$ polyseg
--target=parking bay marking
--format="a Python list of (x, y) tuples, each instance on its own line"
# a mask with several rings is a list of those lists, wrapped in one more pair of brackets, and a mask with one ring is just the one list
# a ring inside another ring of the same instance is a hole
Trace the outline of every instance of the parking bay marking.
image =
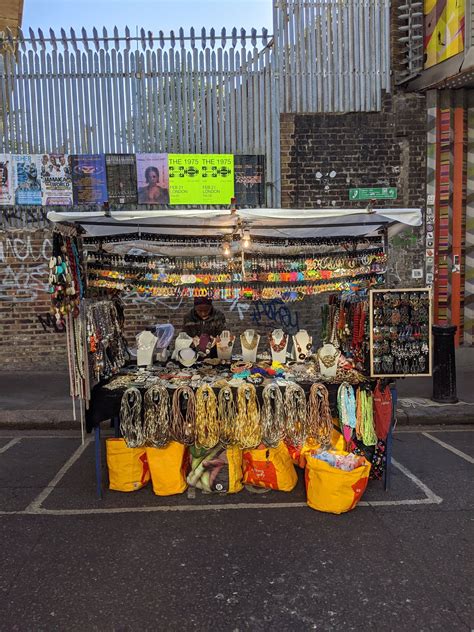
[[(108, 514), (143, 512), (149, 513), (154, 512), (211, 511), (220, 511), (242, 509), (282, 509), (307, 507), (306, 502), (270, 503), (231, 503), (224, 505), (173, 505), (140, 507), (75, 509), (48, 509), (41, 506), (68, 471), (81, 456), (93, 439), (89, 438), (84, 445), (79, 446), (46, 487), (28, 506), (25, 510), (13, 512), (0, 511), (0, 515), (56, 515), (60, 516), (75, 515)], [(425, 498), (418, 499), (361, 501), (358, 505), (367, 507), (440, 504), (443, 499), (438, 496), (410, 471), (393, 458), (392, 465), (406, 476), (425, 494)]]
[(449, 444), (443, 441), (427, 432), (420, 433), (425, 437), (438, 444), (456, 455), (474, 465), (474, 458), (467, 454), (461, 451)]

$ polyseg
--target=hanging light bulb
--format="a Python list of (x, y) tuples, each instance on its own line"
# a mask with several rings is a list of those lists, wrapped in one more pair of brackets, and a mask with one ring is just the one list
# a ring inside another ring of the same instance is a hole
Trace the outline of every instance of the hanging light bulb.
[(225, 240), (223, 243), (223, 255), (227, 257), (228, 257), (231, 255), (230, 244), (228, 240)]
[(250, 233), (249, 229), (245, 229), (243, 230), (242, 239), (242, 245), (244, 249), (248, 249), (250, 246), (251, 237), (250, 239)]

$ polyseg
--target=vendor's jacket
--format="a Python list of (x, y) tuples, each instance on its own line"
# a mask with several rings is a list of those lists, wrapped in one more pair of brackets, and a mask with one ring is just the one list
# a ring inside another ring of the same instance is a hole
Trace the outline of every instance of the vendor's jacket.
[(213, 307), (209, 316), (206, 320), (202, 320), (193, 309), (185, 315), (183, 322), (183, 329), (190, 337), (199, 337), (204, 334), (207, 334), (214, 337), (220, 335), (225, 328), (226, 320), (223, 313)]

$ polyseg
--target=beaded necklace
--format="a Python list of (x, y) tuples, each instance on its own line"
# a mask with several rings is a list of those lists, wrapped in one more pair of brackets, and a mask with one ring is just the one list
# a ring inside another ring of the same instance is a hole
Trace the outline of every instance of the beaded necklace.
[(283, 398), (280, 388), (277, 384), (269, 384), (264, 387), (262, 394), (263, 405), (261, 413), (262, 425), (262, 442), (269, 447), (277, 447), (284, 435), (284, 421)]
[(218, 396), (218, 418), (220, 430), (220, 440), (223, 445), (231, 445), (234, 441), (235, 421), (236, 415), (234, 399), (232, 388), (229, 386), (225, 386), (220, 389)]
[[(188, 386), (180, 386), (175, 391), (173, 395), (170, 434), (174, 440), (185, 445), (191, 445), (194, 443), (195, 431), (195, 424), (196, 416), (195, 409), (196, 405), (195, 400), (195, 395), (192, 389)], [(182, 399), (184, 399), (185, 408), (186, 410), (184, 417), (182, 413)]]
[(357, 420), (356, 417), (356, 404), (354, 390), (352, 386), (347, 382), (343, 382), (340, 386), (337, 393), (337, 401), (339, 416), (340, 427), (347, 442), (351, 438), (353, 429), (355, 429)]
[(145, 444), (145, 440), (141, 418), (142, 402), (142, 397), (140, 392), (136, 387), (131, 387), (125, 391), (122, 397), (120, 409), (120, 430), (122, 435), (125, 440), (127, 447), (132, 448), (140, 447)]
[(286, 346), (288, 337), (286, 333), (284, 333), (283, 336), (282, 340), (278, 343), (275, 342), (272, 334), (268, 334), (268, 338), (270, 343), (271, 349), (276, 353), (278, 353), (282, 351)]
[(169, 418), (170, 400), (168, 391), (166, 387), (159, 385), (153, 385), (145, 392), (144, 399), (144, 429), (143, 429), (146, 445), (157, 447), (163, 447), (167, 445), (170, 439), (169, 432)]
[(212, 388), (208, 385), (202, 385), (197, 389), (196, 396), (196, 410), (195, 433), (195, 443), (196, 447), (210, 449), (216, 446), (219, 441), (219, 427), (217, 413), (217, 398)]
[(291, 445), (298, 447), (304, 444), (306, 437), (306, 419), (307, 415), (306, 398), (304, 391), (300, 385), (293, 383), (287, 385), (285, 392), (285, 402), (284, 407), (286, 422), (285, 437)]
[(235, 442), (242, 448), (255, 448), (261, 443), (262, 437), (262, 430), (260, 420), (260, 415), (259, 406), (254, 385), (245, 383), (238, 387), (237, 396), (237, 412), (235, 428)]
[(331, 445), (332, 425), (332, 416), (330, 411), (328, 389), (322, 384), (316, 383), (311, 386), (308, 404), (308, 437), (314, 439), (320, 444), (323, 449), (327, 449)]

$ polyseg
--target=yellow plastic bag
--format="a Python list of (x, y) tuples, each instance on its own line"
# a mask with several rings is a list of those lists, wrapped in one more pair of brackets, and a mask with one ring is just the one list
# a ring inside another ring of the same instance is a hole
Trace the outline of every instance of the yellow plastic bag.
[(178, 494), (184, 492), (187, 488), (186, 478), (187, 454), (187, 450), (186, 446), (174, 441), (162, 448), (147, 447), (146, 452), (151, 475), (153, 490), (156, 495), (163, 496)]
[(243, 453), (244, 483), (260, 487), (264, 487), (282, 491), (291, 491), (295, 486), (298, 479), (291, 457), (285, 444), (282, 442), (275, 448), (268, 448), (262, 445), (258, 449), (246, 450)]
[[(313, 440), (307, 440), (303, 446), (299, 448), (294, 446), (288, 445), (287, 446), (294, 465), (304, 469), (306, 464), (306, 455), (312, 451), (317, 449), (321, 446)], [(347, 446), (346, 442), (341, 432), (335, 428), (333, 428), (331, 439), (331, 449), (338, 451), (345, 451)]]
[(150, 473), (145, 448), (128, 448), (123, 438), (108, 438), (106, 441), (106, 447), (107, 463), (109, 475), (109, 488), (116, 491), (129, 492), (139, 490), (150, 481)]
[[(334, 467), (320, 459), (312, 458), (308, 455), (306, 462), (305, 477), (307, 497), (307, 504), (312, 508), (319, 511), (334, 513), (338, 514), (349, 511), (357, 505), (367, 486), (371, 465), (365, 458), (365, 464), (351, 471), (344, 471)], [(339, 450), (337, 454), (349, 454)]]
[(243, 489), (242, 480), (243, 475), (242, 470), (242, 450), (236, 446), (226, 447), (218, 445), (211, 449), (198, 448), (193, 445), (190, 449), (190, 464), (191, 468), (187, 477), (187, 481), (190, 486), (210, 492), (230, 493), (237, 493)]

